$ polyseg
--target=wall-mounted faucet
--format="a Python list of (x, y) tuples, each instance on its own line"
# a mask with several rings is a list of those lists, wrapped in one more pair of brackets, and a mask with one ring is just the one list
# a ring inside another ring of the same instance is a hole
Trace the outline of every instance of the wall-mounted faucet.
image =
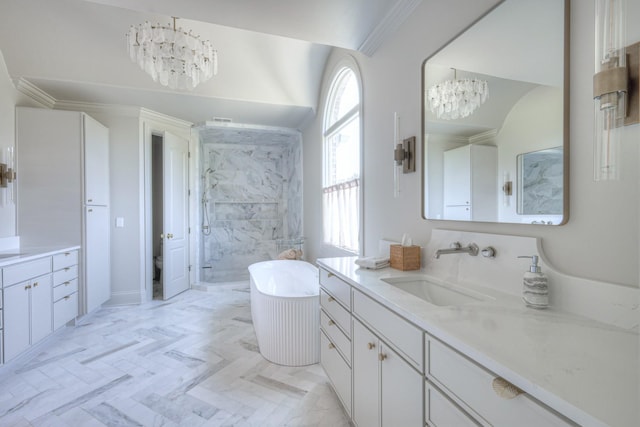
[(439, 259), (440, 255), (462, 253), (466, 253), (472, 256), (477, 256), (479, 252), (479, 247), (474, 243), (470, 243), (467, 247), (462, 247), (459, 242), (455, 242), (451, 244), (450, 248), (444, 249), (439, 249), (434, 253), (434, 258)]

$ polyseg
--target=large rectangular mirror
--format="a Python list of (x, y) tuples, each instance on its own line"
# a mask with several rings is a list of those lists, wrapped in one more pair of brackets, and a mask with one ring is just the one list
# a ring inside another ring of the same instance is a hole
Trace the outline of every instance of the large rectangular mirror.
[[(568, 164), (569, 160), (568, 85), (569, 0), (505, 0), (424, 62), (422, 71), (423, 125), (423, 217), (427, 219), (531, 224), (560, 225), (568, 221)], [(521, 209), (520, 203), (533, 195), (521, 193), (527, 186), (518, 170), (518, 162), (527, 153), (549, 153), (549, 149), (561, 163), (559, 169), (554, 169), (553, 188), (547, 187), (544, 181), (537, 181), (535, 189), (535, 206), (555, 206), (546, 210)], [(544, 200), (545, 195), (552, 195), (554, 200)]]

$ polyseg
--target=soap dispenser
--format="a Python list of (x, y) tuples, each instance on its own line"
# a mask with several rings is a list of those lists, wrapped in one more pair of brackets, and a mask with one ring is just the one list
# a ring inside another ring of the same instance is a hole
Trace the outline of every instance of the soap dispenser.
[(543, 309), (549, 307), (548, 284), (548, 280), (546, 275), (542, 273), (541, 268), (538, 264), (539, 257), (536, 255), (531, 256), (520, 256), (517, 258), (530, 258), (532, 261), (529, 270), (524, 273), (523, 282), (523, 293), (522, 298), (527, 306), (538, 309)]

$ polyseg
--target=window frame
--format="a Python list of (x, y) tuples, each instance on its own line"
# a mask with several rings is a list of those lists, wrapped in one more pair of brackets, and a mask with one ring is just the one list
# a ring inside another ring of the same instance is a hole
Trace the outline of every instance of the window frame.
[[(359, 127), (359, 169), (357, 178), (359, 183), (358, 216), (358, 226), (357, 237), (358, 247), (356, 251), (325, 241), (324, 218), (324, 208), (322, 208), (322, 241), (323, 245), (359, 255), (363, 253), (364, 243), (364, 139), (363, 104), (364, 97), (362, 80), (359, 68), (354, 58), (346, 55), (335, 64), (326, 82), (327, 89), (325, 93), (322, 127), (322, 194), (326, 188), (337, 183), (329, 184), (327, 180), (330, 168), (327, 156), (327, 143), (329, 139), (347, 125), (351, 124), (355, 116)], [(347, 69), (353, 73), (358, 89), (358, 103), (332, 124), (328, 125), (331, 110), (335, 104), (335, 92), (338, 88), (337, 83)]]

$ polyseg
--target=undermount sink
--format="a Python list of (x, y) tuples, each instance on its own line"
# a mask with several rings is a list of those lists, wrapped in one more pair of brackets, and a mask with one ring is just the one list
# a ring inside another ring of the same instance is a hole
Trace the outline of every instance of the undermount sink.
[(486, 296), (465, 288), (437, 283), (424, 278), (406, 277), (397, 277), (393, 278), (385, 278), (381, 280), (432, 304), (439, 306), (455, 306), (484, 301)]

